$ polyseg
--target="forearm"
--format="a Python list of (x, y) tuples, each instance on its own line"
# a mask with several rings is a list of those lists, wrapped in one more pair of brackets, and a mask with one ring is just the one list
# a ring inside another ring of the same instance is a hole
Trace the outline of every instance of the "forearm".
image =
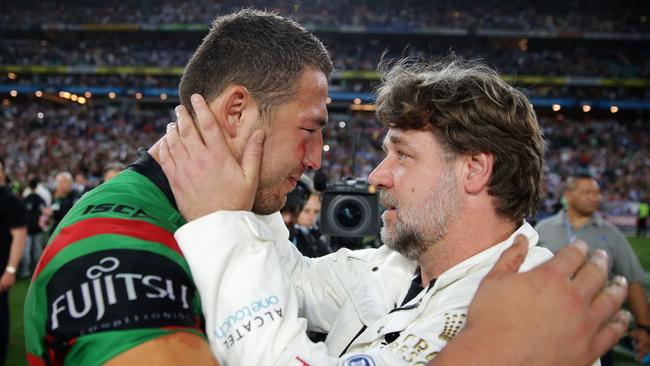
[(325, 364), (335, 363), (337, 359), (329, 356), (323, 344), (312, 344), (305, 335), (306, 321), (297, 317), (297, 302), (283, 273), (268, 230), (250, 214), (239, 215), (219, 211), (183, 226), (175, 235), (192, 271), (194, 279), (201, 296), (203, 311), (206, 321), (206, 331), (212, 351), (224, 364), (290, 364), (298, 355), (303, 359), (316, 359)]
[(11, 245), (10, 250), (7, 266), (17, 267), (18, 266), (22, 256), (26, 240), (27, 232), (25, 227), (10, 229), (12, 237)]
[(641, 282), (634, 282), (629, 284), (628, 295), (627, 299), (631, 310), (634, 315), (636, 323), (642, 325), (646, 326), (650, 325), (650, 317), (647, 298), (643, 286)]

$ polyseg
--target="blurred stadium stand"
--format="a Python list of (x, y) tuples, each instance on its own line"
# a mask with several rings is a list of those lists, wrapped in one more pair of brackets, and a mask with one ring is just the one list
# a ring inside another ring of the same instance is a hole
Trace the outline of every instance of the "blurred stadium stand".
[[(550, 214), (559, 201), (561, 178), (575, 169), (588, 170), (603, 183), (607, 213), (623, 227), (627, 225), (639, 199), (650, 194), (650, 13), (650, 1), (568, 1), (520, 2), (496, 0), (475, 1), (392, 1), (386, 0), (282, 1), (250, 1), (246, 5), (274, 10), (298, 20), (322, 39), (333, 56), (337, 69), (332, 79), (330, 97), (330, 126), (325, 132), (324, 169), (332, 180), (348, 175), (365, 176), (380, 161), (382, 132), (373, 118), (373, 90), (378, 80), (375, 68), (383, 52), (389, 58), (404, 56), (441, 58), (452, 52), (467, 59), (481, 59), (496, 68), (506, 80), (523, 89), (535, 107), (549, 144), (547, 159), (547, 193), (540, 215)], [(0, 12), (0, 90), (2, 134), (0, 138), (0, 156), (6, 157), (6, 165), (15, 181), (24, 183), (28, 175), (37, 174), (47, 181), (61, 169), (89, 175), (90, 180), (98, 183), (104, 163), (111, 161), (129, 162), (133, 157), (137, 146), (150, 146), (162, 133), (178, 100), (177, 86), (183, 67), (208, 29), (212, 17), (241, 7), (241, 1), (152, 1), (124, 2), (63, 0), (55, 2), (5, 0), (1, 5), (10, 11)], [(355, 146), (358, 152), (353, 162), (349, 151)]]

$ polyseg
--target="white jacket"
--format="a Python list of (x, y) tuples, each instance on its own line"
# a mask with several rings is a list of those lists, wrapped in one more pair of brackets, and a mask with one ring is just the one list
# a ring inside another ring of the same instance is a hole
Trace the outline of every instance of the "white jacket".
[[(424, 365), (440, 351), (464, 326), (467, 309), (481, 280), (492, 267), (503, 251), (511, 245), (515, 236), (520, 233), (528, 237), (531, 248), (521, 270), (525, 271), (553, 257), (547, 249), (535, 246), (539, 236), (527, 222), (506, 240), (456, 265), (438, 277), (434, 284), (397, 310), (407, 292), (416, 269), (416, 263), (385, 247), (358, 251), (342, 250), (322, 258), (310, 259), (303, 257), (287, 239), (288, 233), (280, 215), (258, 216), (248, 212), (231, 212), (219, 211), (186, 224), (176, 232), (175, 236), (188, 262), (200, 294), (211, 349), (223, 365)], [(325, 343), (311, 343), (305, 333), (308, 323), (310, 329), (330, 332)]]

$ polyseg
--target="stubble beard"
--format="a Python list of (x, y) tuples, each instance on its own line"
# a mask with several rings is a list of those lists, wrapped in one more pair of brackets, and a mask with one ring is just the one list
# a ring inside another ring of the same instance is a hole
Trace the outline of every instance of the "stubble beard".
[(413, 261), (417, 261), (428, 248), (444, 239), (450, 225), (458, 218), (461, 207), (456, 189), (456, 177), (450, 169), (442, 176), (440, 181), (434, 188), (428, 197), (409, 207), (397, 207), (394, 200), (384, 191), (379, 192), (382, 202), (389, 202), (391, 206), (396, 206), (395, 221), (392, 228), (382, 227), (380, 234), (382, 241), (385, 245)]
[(252, 211), (256, 214), (261, 215), (269, 215), (279, 211), (285, 205), (286, 201), (286, 195), (279, 194), (272, 189), (272, 187), (267, 188), (261, 188), (256, 191), (255, 199), (253, 205)]

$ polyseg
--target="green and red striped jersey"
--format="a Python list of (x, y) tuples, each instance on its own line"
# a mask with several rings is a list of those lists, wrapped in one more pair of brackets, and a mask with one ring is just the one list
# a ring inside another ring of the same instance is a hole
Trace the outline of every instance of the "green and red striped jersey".
[(53, 233), (34, 273), (25, 304), (25, 334), (29, 365), (90, 365), (101, 364), (122, 352), (154, 338), (181, 331), (204, 335), (200, 300), (188, 266), (173, 236), (174, 231), (185, 222), (177, 210), (167, 182), (158, 164), (147, 154), (143, 152), (141, 158), (117, 176), (84, 195), (68, 213)]

